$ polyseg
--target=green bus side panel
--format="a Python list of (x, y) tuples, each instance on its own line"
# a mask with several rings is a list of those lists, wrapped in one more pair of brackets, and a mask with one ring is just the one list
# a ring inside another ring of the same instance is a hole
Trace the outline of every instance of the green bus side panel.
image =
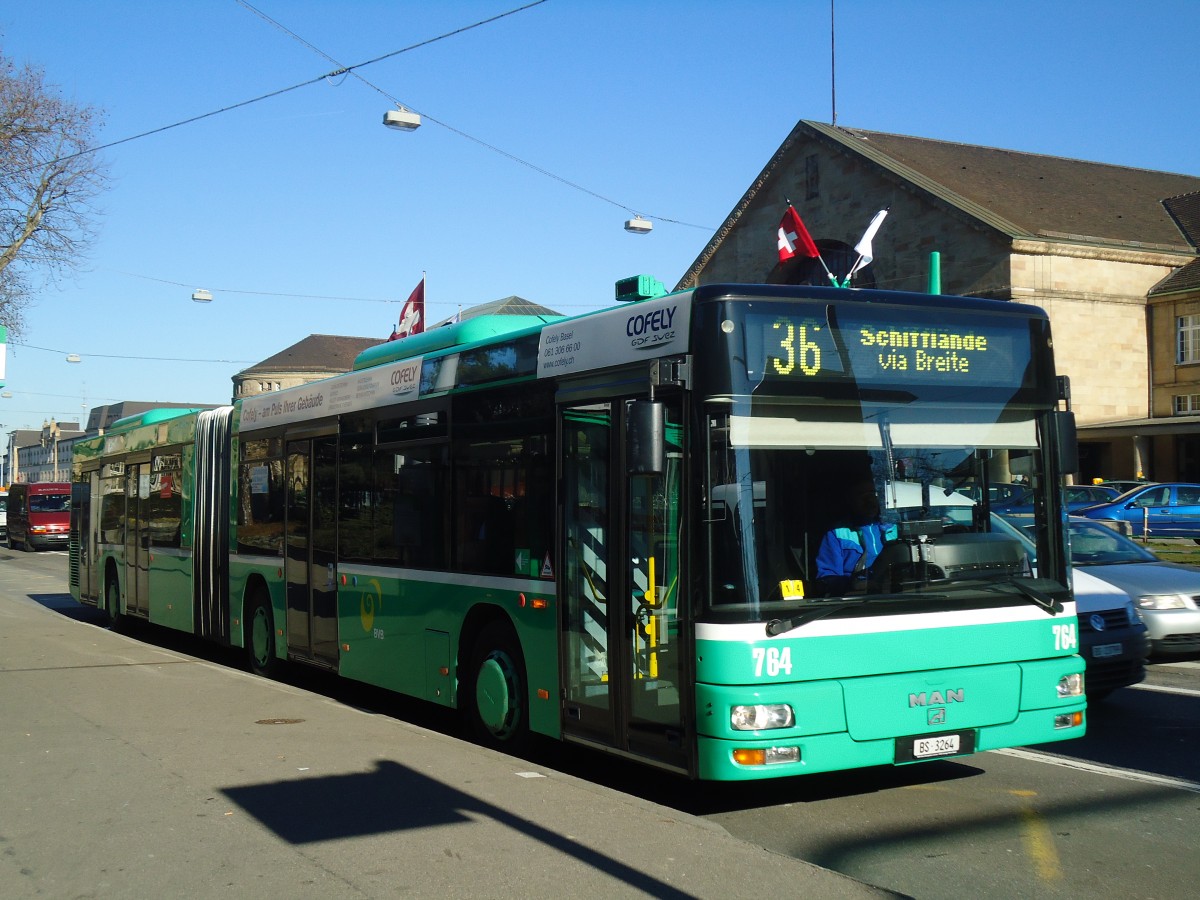
[[(523, 586), (517, 580), (475, 578), (473, 583), (453, 583), (450, 578), (411, 572), (403, 579), (342, 566), (338, 599), (340, 662), (340, 675), (447, 706), (461, 707), (457, 682), (458, 652), (463, 624), (473, 607), (484, 605), (503, 613), (514, 626), (524, 653), (532, 730), (555, 737), (560, 734), (558, 699), (558, 645), (552, 582), (530, 582)], [(533, 599), (546, 600), (544, 608), (535, 608)]]
[(190, 633), (194, 630), (192, 590), (192, 561), (190, 553), (156, 551), (151, 553), (149, 575), (149, 620), (154, 624)]
[[(531, 730), (553, 737), (560, 737), (558, 640), (554, 583), (410, 572), (403, 577), (371, 567), (342, 566), (338, 572), (338, 673), (344, 677), (450, 707), (459, 707), (458, 682), (459, 647), (463, 624), (474, 607), (486, 606), (505, 614), (516, 630), (525, 657)], [(286, 658), (286, 592), (280, 558), (250, 556), (231, 557), (231, 645), (244, 648), (243, 598), (252, 579), (263, 582), (270, 591), (276, 636), (276, 656)], [(534, 600), (545, 600), (544, 608), (536, 608)]]

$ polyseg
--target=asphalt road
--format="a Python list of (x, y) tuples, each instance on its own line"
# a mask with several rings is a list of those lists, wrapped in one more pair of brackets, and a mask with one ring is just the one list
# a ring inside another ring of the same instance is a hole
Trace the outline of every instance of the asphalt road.
[[(1153, 663), (1146, 684), (1121, 690), (1089, 709), (1089, 734), (1081, 740), (908, 766), (814, 776), (778, 783), (697, 786), (660, 773), (569, 746), (541, 745), (531, 756), (531, 762), (709, 820), (743, 840), (899, 893), (929, 900), (975, 898), (1175, 898), (1195, 895), (1200, 881), (1200, 853), (1195, 849), (1200, 817), (1200, 658)], [(315, 673), (297, 671), (287, 677), (293, 686), (454, 735), (455, 723), (442, 710), (341, 683)], [(37, 562), (46, 567), (45, 603), (66, 615), (87, 618), (96, 615), (64, 598), (66, 554), (47, 554)], [(140, 639), (235, 665), (239, 661), (185, 637), (149, 630)], [(745, 895), (750, 885), (736, 885), (730, 895)]]

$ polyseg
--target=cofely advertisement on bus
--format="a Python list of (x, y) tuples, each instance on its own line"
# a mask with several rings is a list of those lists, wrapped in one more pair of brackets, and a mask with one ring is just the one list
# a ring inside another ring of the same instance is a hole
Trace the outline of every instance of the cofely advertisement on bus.
[(691, 292), (616, 308), (583, 318), (562, 321), (546, 326), (541, 333), (538, 356), (538, 377), (550, 377), (629, 363), (639, 360), (687, 352), (692, 296)]

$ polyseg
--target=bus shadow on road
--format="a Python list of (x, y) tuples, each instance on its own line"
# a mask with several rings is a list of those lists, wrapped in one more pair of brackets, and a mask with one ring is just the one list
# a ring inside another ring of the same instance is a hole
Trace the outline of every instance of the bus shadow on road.
[(373, 771), (300, 779), (221, 789), (223, 794), (288, 843), (296, 845), (397, 832), (410, 832), (437, 826), (476, 824), (483, 818), (523, 835), (550, 850), (560, 852), (655, 897), (681, 898), (691, 896), (658, 879), (579, 842), (391, 760), (378, 760)]
[(107, 616), (103, 612), (94, 607), (81, 604), (68, 593), (53, 593), (51, 594), (32, 594), (26, 595), (33, 601), (68, 618), (92, 624), (101, 625), (106, 624)]

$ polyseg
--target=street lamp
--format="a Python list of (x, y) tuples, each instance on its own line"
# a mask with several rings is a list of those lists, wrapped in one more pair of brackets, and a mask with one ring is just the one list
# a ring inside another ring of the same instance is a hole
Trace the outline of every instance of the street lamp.
[(413, 131), (421, 126), (421, 115), (412, 111), (402, 107), (395, 110), (386, 111), (382, 121), (385, 126), (398, 130), (407, 131)]

